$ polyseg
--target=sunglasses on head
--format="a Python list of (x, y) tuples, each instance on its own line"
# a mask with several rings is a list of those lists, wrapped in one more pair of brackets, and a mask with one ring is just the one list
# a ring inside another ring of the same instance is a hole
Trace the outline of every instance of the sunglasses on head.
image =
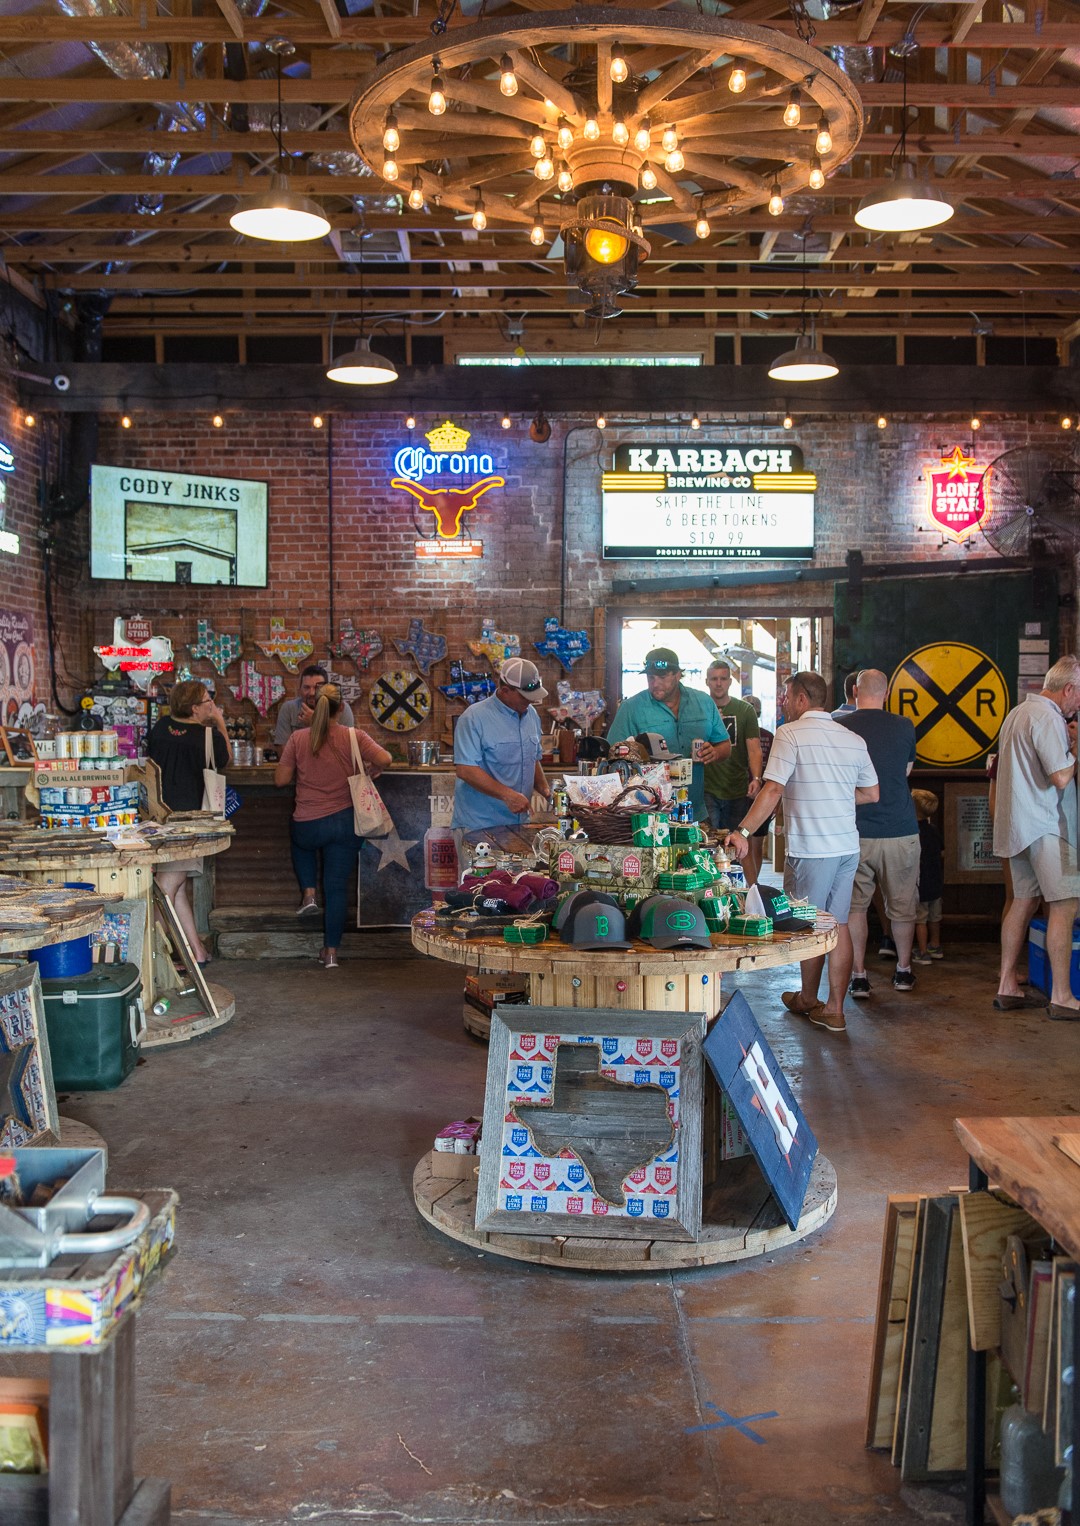
[(527, 682), (507, 685), (522, 692), (531, 693), (541, 688), (541, 681), (538, 679)]
[(675, 666), (664, 660), (648, 664), (647, 672), (661, 674), (676, 670)]

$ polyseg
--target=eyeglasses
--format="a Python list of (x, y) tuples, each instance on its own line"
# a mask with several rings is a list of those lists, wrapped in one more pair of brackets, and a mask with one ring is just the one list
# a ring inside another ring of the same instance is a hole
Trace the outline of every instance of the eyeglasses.
[(521, 692), (530, 693), (534, 692), (542, 687), (540, 680), (538, 679), (527, 683), (517, 684), (508, 684), (507, 686), (515, 689)]
[(649, 664), (645, 670), (648, 675), (662, 675), (680, 670), (676, 666), (665, 661), (661, 661)]

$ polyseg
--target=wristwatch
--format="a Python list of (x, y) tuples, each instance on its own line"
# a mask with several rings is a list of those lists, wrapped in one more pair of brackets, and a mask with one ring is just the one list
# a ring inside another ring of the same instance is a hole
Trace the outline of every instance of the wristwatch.
[(752, 834), (749, 830), (742, 826), (740, 826), (733, 830), (747, 840)]

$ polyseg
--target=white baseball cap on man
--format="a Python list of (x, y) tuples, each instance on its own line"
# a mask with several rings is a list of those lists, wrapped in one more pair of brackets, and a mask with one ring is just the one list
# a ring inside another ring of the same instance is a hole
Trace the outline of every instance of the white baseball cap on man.
[(547, 698), (548, 691), (543, 688), (540, 674), (535, 664), (528, 660), (520, 657), (511, 657), (503, 662), (499, 670), (500, 682), (525, 694), (532, 703), (539, 703)]

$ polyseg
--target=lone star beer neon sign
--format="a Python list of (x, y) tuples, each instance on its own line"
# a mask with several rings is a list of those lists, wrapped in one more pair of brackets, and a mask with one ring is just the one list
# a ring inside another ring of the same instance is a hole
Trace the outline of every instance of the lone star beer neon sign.
[[(430, 451), (411, 445), (398, 450), (392, 460), (396, 474), (391, 480), (391, 486), (409, 493), (424, 511), (434, 514), (437, 537), (448, 540), (460, 535), (464, 514), (474, 509), (481, 497), (493, 488), (505, 485), (505, 478), (493, 473), (493, 460), (490, 454), (464, 451), (471, 433), (447, 420), (425, 435), (431, 447)], [(423, 479), (451, 475), (462, 475), (471, 472), (483, 473), (478, 479), (462, 487), (443, 487), (428, 483)]]
[(940, 467), (926, 467), (927, 493), (927, 512), (932, 524), (946, 536), (959, 543), (981, 526), (990, 508), (984, 477), (985, 468), (977, 463), (974, 457), (965, 455), (959, 444), (949, 455), (940, 457)]

